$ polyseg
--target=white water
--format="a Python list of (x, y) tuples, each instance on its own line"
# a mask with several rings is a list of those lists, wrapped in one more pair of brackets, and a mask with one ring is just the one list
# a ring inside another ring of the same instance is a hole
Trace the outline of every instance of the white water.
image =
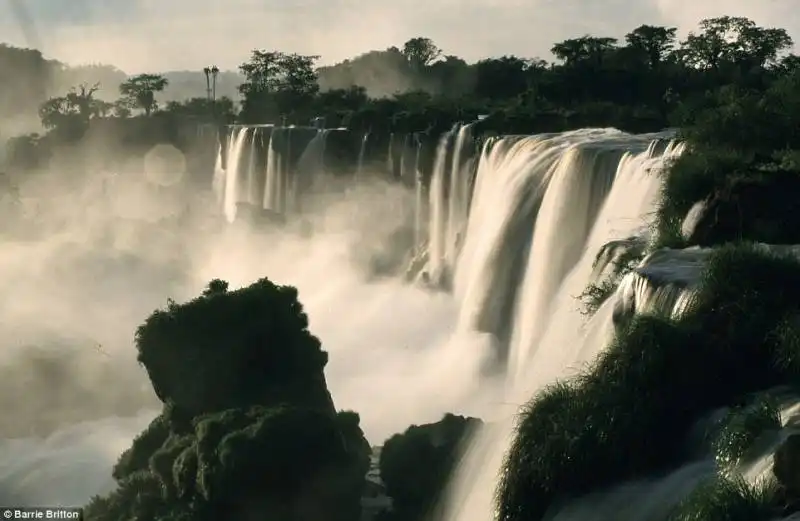
[[(657, 174), (648, 170), (664, 163), (649, 144), (655, 136), (631, 136), (614, 131), (593, 129), (554, 135), (502, 140), (487, 144), (480, 162), (464, 250), (457, 269), (456, 290), (462, 297), (460, 327), (501, 332), (502, 311), (509, 299), (515, 302), (513, 322), (505, 326), (511, 330), (508, 357), (509, 378), (506, 402), (521, 405), (544, 386), (573, 373), (594, 359), (607, 343), (611, 333), (611, 303), (604, 305), (587, 325), (576, 298), (591, 280), (595, 257), (605, 242), (630, 236), (640, 229), (652, 210), (661, 183)], [(479, 433), (466, 455), (454, 486), (448, 519), (462, 521), (490, 519), (493, 511), (492, 500), (497, 474), (513, 428), (513, 409)], [(512, 263), (521, 255), (528, 260), (519, 275), (522, 281), (517, 296)], [(506, 246), (510, 236), (518, 243)], [(681, 152), (670, 147), (666, 154)]]
[(223, 209), (225, 217), (229, 223), (233, 223), (236, 217), (241, 175), (239, 170), (242, 154), (245, 148), (248, 133), (254, 133), (255, 129), (244, 127), (237, 127), (232, 132), (229, 138), (227, 153), (227, 160), (224, 190), (224, 204)]
[[(153, 309), (172, 295), (179, 301), (197, 294), (204, 283), (215, 277), (225, 278), (234, 288), (266, 275), (280, 283), (296, 285), (310, 317), (310, 326), (331, 356), (325, 373), (337, 406), (359, 411), (367, 437), (376, 444), (415, 422), (437, 421), (446, 412), (460, 408), (475, 414), (493, 397), (478, 387), (477, 373), (487, 349), (482, 337), (451, 338), (458, 308), (452, 298), (392, 280), (369, 283), (352, 254), (373, 247), (364, 237), (386, 237), (407, 220), (415, 195), (397, 186), (363, 183), (318, 214), (310, 215), (316, 234), (307, 238), (289, 231), (255, 236), (242, 229), (230, 228), (220, 234), (190, 222), (173, 233), (168, 231), (162, 244), (148, 235), (125, 251), (184, 272), (190, 289), (179, 292), (145, 272), (142, 277), (151, 284), (128, 280), (129, 268), (108, 276), (99, 271), (79, 290), (52, 292), (62, 277), (72, 277), (76, 268), (70, 258), (51, 246), (50, 239), (19, 245), (20, 253), (3, 243), (3, 285), (15, 306), (0, 306), (0, 325), (16, 324), (23, 304), (35, 329), (46, 315), (51, 324), (80, 324), (84, 332), (103, 331), (102, 347), (87, 345), (86, 372), (102, 372), (106, 349), (136, 384), (148, 385), (145, 373), (135, 364), (132, 340), (135, 327)], [(52, 436), (0, 441), (0, 495), (7, 504), (84, 504), (92, 495), (106, 493), (114, 487), (110, 473), (112, 465), (156, 411), (145, 409), (137, 419), (107, 418), (60, 429)], [(107, 226), (114, 244), (129, 241), (128, 233), (138, 233), (138, 222), (115, 223), (118, 216), (105, 214), (127, 201), (124, 190), (100, 210), (89, 198), (73, 211), (89, 208), (98, 212), (74, 224), (65, 240), (71, 251), (93, 253), (97, 237), (84, 223)], [(236, 167), (250, 133), (241, 128), (229, 143), (224, 199), (227, 218), (235, 218), (239, 174)], [(305, 161), (309, 165), (318, 164), (324, 144), (319, 138)], [(143, 302), (121, 320), (119, 316), (132, 299)], [(191, 256), (186, 264), (174, 262), (172, 253)], [(17, 363), (9, 351), (3, 350), (2, 362)], [(87, 388), (89, 394), (107, 394), (108, 388)], [(448, 368), (447, 386), (443, 387), (442, 367)], [(60, 267), (54, 279), (49, 270), (54, 264)], [(49, 202), (54, 205), (63, 192), (58, 192)], [(25, 392), (32, 396), (38, 392), (33, 386)], [(103, 291), (87, 293), (96, 286)]]
[(280, 153), (277, 149), (277, 139), (275, 135), (277, 131), (274, 128), (270, 135), (269, 143), (267, 147), (267, 152), (265, 178), (265, 189), (263, 197), (263, 208), (274, 211), (279, 212), (285, 211), (283, 194), (285, 182), (285, 173), (281, 159)]

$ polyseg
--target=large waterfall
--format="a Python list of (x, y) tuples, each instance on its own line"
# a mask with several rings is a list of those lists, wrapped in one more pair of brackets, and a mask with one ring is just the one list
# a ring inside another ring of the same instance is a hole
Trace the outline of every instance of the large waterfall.
[[(670, 133), (634, 136), (614, 130), (594, 129), (548, 135), (493, 138), (484, 143), (473, 179), (470, 174), (473, 168), (462, 156), (470, 130), (467, 125), (441, 138), (431, 184), (429, 266), (435, 277), (448, 270), (454, 271), (454, 293), (460, 304), (459, 329), (492, 335), (499, 360), (505, 365), (506, 403), (522, 404), (538, 389), (592, 360), (606, 343), (611, 328), (610, 313), (604, 308), (587, 325), (576, 298), (591, 281), (595, 258), (605, 242), (642, 233), (660, 187), (659, 169), (667, 159), (681, 152), (681, 147), (670, 141)], [(511, 433), (513, 410), (507, 410), (479, 435), (467, 455), (455, 488), (454, 509), (449, 518), (456, 520), (489, 519), (494, 482)], [(447, 157), (452, 146), (452, 160)]]
[[(509, 446), (517, 410), (544, 386), (580, 371), (606, 347), (617, 323), (633, 314), (657, 309), (678, 316), (683, 312), (706, 255), (704, 249), (653, 253), (589, 319), (578, 297), (598, 274), (597, 257), (608, 243), (636, 237), (646, 241), (661, 182), (660, 169), (684, 151), (671, 132), (636, 136), (613, 129), (589, 129), (529, 136), (482, 136), (479, 123), (457, 126), (434, 140), (430, 165), (423, 160), (424, 146), (418, 135), (392, 135), (385, 144), (371, 134), (353, 137), (337, 130), (267, 126), (231, 126), (219, 147), (213, 182), (218, 214), (232, 224), (244, 208), (290, 218), (309, 209), (309, 194), (334, 190), (321, 173), (336, 173), (336, 160), (351, 162), (353, 186), (366, 186), (376, 168), (392, 179), (377, 190), (337, 192), (327, 212), (338, 212), (329, 229), (297, 237), (278, 227), (261, 237), (236, 235), (230, 226), (212, 238), (194, 238), (190, 279), (194, 282), (219, 277), (241, 286), (262, 275), (298, 287), (313, 329), (331, 356), (326, 376), (338, 407), (359, 411), (367, 437), (375, 446), (410, 424), (436, 420), (445, 412), (476, 412), (488, 422), (470, 443), (449, 490), (442, 517), (448, 521), (490, 521), (493, 516), (493, 496), (502, 459)], [(146, 410), (132, 420), (109, 418), (67, 428), (50, 436), (0, 442), (0, 491), (23, 504), (75, 503), (111, 489), (110, 465), (154, 414)], [(549, 518), (564, 521), (650, 521), (714, 472), (713, 463), (702, 458), (650, 480), (624, 484), (565, 504)], [(353, 250), (366, 249), (375, 233), (393, 234), (397, 227), (394, 218), (409, 228), (414, 240), (407, 257), (415, 263), (413, 284), (398, 277), (369, 281), (352, 265)], [(744, 470), (751, 480), (766, 473), (771, 448), (766, 447), (763, 456)], [(800, 416), (795, 400), (787, 398), (782, 408), (786, 419)], [(379, 162), (369, 160), (370, 148), (381, 146), (385, 154)], [(640, 275), (649, 269), (663, 278), (661, 286)], [(126, 323), (124, 349), (130, 349), (130, 335), (137, 323)], [(61, 487), (77, 473), (86, 478)], [(172, 296), (158, 293), (146, 305)], [(25, 260), (9, 271), (29, 269)], [(14, 457), (18, 450), (26, 450), (26, 458)]]

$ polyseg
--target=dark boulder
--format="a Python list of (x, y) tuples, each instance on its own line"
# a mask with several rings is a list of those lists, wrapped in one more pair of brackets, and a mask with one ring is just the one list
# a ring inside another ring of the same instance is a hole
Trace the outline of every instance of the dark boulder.
[(778, 481), (790, 494), (793, 498), (800, 499), (800, 434), (792, 434), (779, 446), (774, 455), (773, 472)]
[(696, 219), (695, 225), (686, 231), (687, 239), (691, 245), (709, 246), (742, 240), (774, 244), (800, 244), (800, 174), (788, 171), (784, 172), (765, 173), (755, 177), (738, 177), (730, 180), (706, 200)]

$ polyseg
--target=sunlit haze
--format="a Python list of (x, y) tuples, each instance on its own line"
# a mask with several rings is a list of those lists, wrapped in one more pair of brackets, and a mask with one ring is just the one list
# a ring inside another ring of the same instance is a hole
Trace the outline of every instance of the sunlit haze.
[[(64, 2), (32, 0), (27, 3), (47, 56), (71, 63), (111, 63), (129, 73), (151, 71), (200, 69), (212, 62), (224, 69), (235, 69), (255, 47), (321, 55), (323, 63), (334, 63), (374, 49), (384, 49), (416, 36), (429, 36), (447, 53), (473, 60), (505, 54), (550, 58), (549, 50), (553, 42), (585, 34), (621, 37), (632, 28), (644, 23), (677, 26), (683, 34), (694, 29), (699, 19), (724, 15), (747, 16), (760, 25), (786, 28), (796, 39), (800, 34), (800, 18), (796, 14), (796, 0), (609, 0), (601, 2), (586, 0), (442, 0), (434, 2), (415, 0), (367, 3), (350, 0), (306, 0), (288, 3), (276, 0), (177, 0), (166, 2), (153, 0), (113, 1), (88, 0)], [(5, 41), (21, 46), (28, 43), (6, 0), (0, 3), (0, 33)]]

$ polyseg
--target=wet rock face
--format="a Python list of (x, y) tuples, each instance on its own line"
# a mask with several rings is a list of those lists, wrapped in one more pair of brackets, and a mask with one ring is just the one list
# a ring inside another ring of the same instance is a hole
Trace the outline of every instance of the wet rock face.
[(773, 467), (773, 473), (779, 482), (796, 498), (800, 498), (800, 434), (792, 434), (782, 443), (775, 453)]
[(800, 244), (800, 200), (795, 195), (800, 192), (800, 176), (782, 173), (755, 178), (741, 178), (732, 180), (708, 199), (695, 217), (692, 229), (684, 231), (690, 244), (702, 246), (709, 246), (739, 240), (744, 240), (774, 244)]

